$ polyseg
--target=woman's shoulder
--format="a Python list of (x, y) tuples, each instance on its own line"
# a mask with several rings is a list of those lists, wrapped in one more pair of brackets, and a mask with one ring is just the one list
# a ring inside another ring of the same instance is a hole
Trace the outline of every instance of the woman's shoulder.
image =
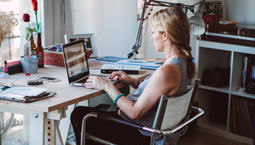
[(167, 63), (165, 64), (164, 64), (160, 67), (154, 72), (154, 76), (155, 75), (159, 76), (158, 75), (167, 77), (176, 76), (176, 73), (177, 75), (180, 71), (178, 67), (179, 66), (177, 66), (173, 63)]

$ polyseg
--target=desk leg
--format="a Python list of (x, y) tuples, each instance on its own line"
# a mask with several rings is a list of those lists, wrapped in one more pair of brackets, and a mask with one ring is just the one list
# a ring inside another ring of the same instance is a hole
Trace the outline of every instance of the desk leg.
[(43, 145), (45, 144), (44, 139), (44, 130), (45, 113), (41, 112), (31, 112), (30, 115), (30, 127), (29, 144), (32, 145)]
[(62, 140), (61, 134), (60, 134), (58, 126), (59, 126), (58, 120), (45, 119), (45, 145), (64, 145), (63, 141)]
[[(77, 104), (73, 105), (68, 106), (68, 110), (66, 110), (66, 118), (61, 119), (59, 126), (59, 130), (60, 130), (62, 137), (64, 143), (66, 143), (69, 132), (71, 125), (70, 117), (72, 112), (77, 105)], [(79, 105), (86, 106), (88, 106), (88, 100), (84, 100), (86, 101), (79, 102)]]

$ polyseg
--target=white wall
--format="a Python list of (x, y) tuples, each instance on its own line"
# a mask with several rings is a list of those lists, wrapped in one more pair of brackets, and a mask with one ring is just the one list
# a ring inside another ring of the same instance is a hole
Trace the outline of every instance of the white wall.
[(137, 24), (136, 20), (137, 20), (137, 0), (82, 0), (84, 1), (78, 0), (72, 0), (71, 2), (73, 33), (75, 34), (90, 33), (94, 33), (95, 37), (96, 46), (98, 54), (98, 56), (103, 56), (108, 55), (126, 57), (133, 45), (136, 31)]
[[(151, 33), (152, 35), (151, 29), (149, 23), (146, 27), (146, 23), (149, 21), (145, 21), (145, 23), (143, 31), (147, 31), (142, 33), (144, 34), (145, 32), (145, 37), (143, 39), (141, 48), (139, 50), (139, 54), (136, 56), (140, 58), (146, 57), (144, 58), (164, 58), (164, 54), (162, 52), (158, 52), (156, 51), (152, 41), (151, 38)], [(201, 0), (169, 0), (165, 0), (163, 1), (174, 2), (179, 2), (184, 3), (188, 5), (191, 5), (196, 3), (200, 1)], [(196, 38), (195, 36), (191, 36), (191, 46), (194, 50), (195, 48), (195, 44)], [(154, 6), (153, 9), (152, 15), (159, 10), (162, 9), (166, 8), (167, 7), (162, 7)], [(188, 18), (189, 17), (193, 15), (189, 10), (188, 14)], [(195, 52), (192, 51), (193, 55)], [(147, 15), (147, 12), (144, 14)], [(146, 28), (147, 26), (147, 30)]]
[[(223, 11), (223, 19), (236, 21), (239, 23), (244, 23), (251, 24), (255, 25), (255, 15), (254, 17), (255, 11), (254, 7), (255, 5), (255, 0), (219, 0), (222, 1)], [(145, 37), (142, 42), (142, 48), (138, 49), (140, 54), (136, 57), (160, 58), (163, 58), (164, 56), (162, 53), (156, 52), (153, 44), (150, 38), (151, 36), (151, 31), (149, 25), (148, 24), (148, 28)], [(191, 35), (191, 40), (190, 45), (191, 43), (192, 51), (193, 55), (195, 55), (196, 47), (196, 37)], [(185, 4), (190, 4), (198, 2), (198, 0), (192, 0), (186, 1), (188, 0), (183, 0), (180, 2), (185, 2)], [(154, 7), (153, 13), (162, 8), (157, 7)], [(189, 17), (192, 15), (190, 11), (187, 16)], [(205, 0), (208, 1), (215, 1), (213, 0)]]
[(251, 24), (255, 25), (255, 7), (254, 9), (255, 4), (255, 0), (226, 0), (227, 2), (228, 11), (227, 12), (230, 20), (234, 20), (238, 22), (239, 23)]
[[(47, 8), (45, 13), (48, 17), (45, 23), (47, 28), (46, 33), (46, 38), (45, 46), (57, 43), (64, 43), (63, 38), (63, 34), (82, 33), (95, 33), (96, 44), (99, 56), (112, 55), (126, 57), (134, 44), (136, 32), (137, 24), (136, 20), (137, 16), (136, 14), (137, 10), (137, 0), (106, 0), (102, 1), (98, 0), (65, 0), (65, 28), (58, 22), (63, 21), (62, 6), (62, 0), (54, 0), (54, 2), (50, 0), (44, 0)], [(255, 24), (255, 9), (252, 7), (255, 6), (255, 0), (221, 0), (223, 5), (223, 19), (229, 20), (234, 20), (240, 23)], [(138, 57), (163, 58), (164, 56), (162, 53), (156, 52), (153, 44), (150, 38), (151, 36), (151, 32), (149, 24), (148, 24), (146, 32), (142, 42), (142, 46), (139, 50)], [(185, 2), (185, 4), (194, 4), (200, 0), (165, 0), (171, 2)], [(195, 54), (196, 42), (196, 37), (191, 35), (191, 46), (193, 49), (193, 54)], [(154, 7), (153, 13), (165, 7)], [(189, 11), (188, 18), (192, 15)], [(209, 2), (214, 0), (205, 0)], [(146, 25), (144, 25), (144, 30), (146, 29)]]

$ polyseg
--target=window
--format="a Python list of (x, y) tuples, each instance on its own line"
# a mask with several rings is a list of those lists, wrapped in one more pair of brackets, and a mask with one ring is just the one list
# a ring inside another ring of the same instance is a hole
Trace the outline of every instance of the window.
[(8, 12), (13, 11), (14, 14), (18, 21), (18, 25), (16, 26), (14, 26), (12, 33), (6, 37), (2, 44), (1, 49), (1, 54), (0, 64), (3, 64), (3, 62), (1, 62), (1, 60), (12, 60), (19, 59), (20, 55), (20, 13), (19, 15), (20, 7), (20, 1), (14, 0), (6, 0), (2, 2), (0, 2), (0, 10)]
[[(18, 21), (18, 25), (14, 27), (14, 28), (11, 34), (5, 38), (5, 40), (2, 44), (2, 55), (0, 56), (0, 65), (4, 64), (1, 61), (8, 60), (15, 60), (20, 59), (20, 55), (24, 55), (23, 48), (27, 41), (25, 39), (25, 28), (29, 26), (29, 24), (24, 22), (22, 19), (22, 17), (24, 13), (28, 13), (30, 16), (30, 25), (31, 27), (35, 27), (35, 14), (32, 7), (31, 0), (0, 0), (0, 10), (8, 12), (13, 11), (14, 14)], [(42, 22), (41, 21), (41, 0), (37, 0), (38, 4), (38, 9), (37, 13), (38, 19), (38, 23)], [(36, 37), (37, 36), (34, 36), (34, 41)]]

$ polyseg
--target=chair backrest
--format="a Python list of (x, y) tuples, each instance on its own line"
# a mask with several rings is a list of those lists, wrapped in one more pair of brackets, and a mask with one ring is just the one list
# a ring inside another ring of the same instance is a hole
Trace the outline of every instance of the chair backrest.
[(178, 125), (184, 118), (188, 113), (188, 110), (191, 110), (192, 105), (195, 98), (196, 93), (200, 80), (196, 80), (194, 86), (185, 94), (181, 96), (170, 96), (162, 95), (161, 98), (155, 118), (153, 126), (154, 129), (158, 129), (163, 130), (169, 129)]
[(170, 96), (162, 95), (158, 110), (157, 111), (157, 112), (154, 123), (153, 128), (156, 129), (164, 130), (169, 129), (178, 125), (183, 119), (186, 116), (189, 105), (193, 90), (193, 87), (190, 91), (182, 96), (174, 97), (176, 96)]

